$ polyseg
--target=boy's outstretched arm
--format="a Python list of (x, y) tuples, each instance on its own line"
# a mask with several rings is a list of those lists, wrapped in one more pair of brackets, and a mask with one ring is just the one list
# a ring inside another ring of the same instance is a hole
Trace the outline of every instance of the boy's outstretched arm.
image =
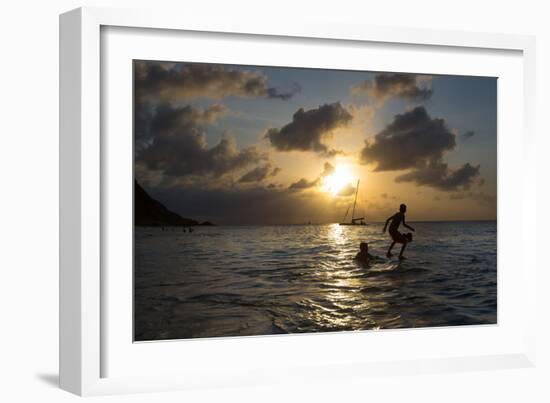
[(390, 217), (386, 220), (383, 230), (383, 233), (385, 233), (389, 222), (394, 216), (392, 216)]
[(402, 222), (404, 226), (414, 232), (415, 232), (415, 229), (410, 226), (406, 224), (405, 219), (403, 216), (403, 220)]

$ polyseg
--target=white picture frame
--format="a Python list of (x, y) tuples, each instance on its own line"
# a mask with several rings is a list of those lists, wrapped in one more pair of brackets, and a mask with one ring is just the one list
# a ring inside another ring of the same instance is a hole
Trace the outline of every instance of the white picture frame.
[[(292, 382), (296, 379), (320, 380), (328, 376), (341, 378), (385, 374), (393, 375), (410, 373), (521, 367), (532, 366), (535, 362), (535, 321), (527, 315), (519, 324), (505, 317), (509, 293), (500, 294), (500, 287), (516, 285), (524, 312), (535, 312), (537, 263), (534, 254), (527, 253), (526, 234), (535, 232), (535, 136), (534, 132), (535, 50), (534, 38), (528, 36), (374, 27), (322, 21), (307, 20), (298, 25), (230, 18), (222, 20), (206, 19), (164, 11), (82, 8), (60, 15), (60, 384), (63, 389), (81, 395), (90, 395), (236, 385), (240, 386), (274, 382)], [(510, 75), (518, 75), (515, 90), (520, 93), (521, 112), (512, 123), (523, 134), (516, 139), (499, 125), (499, 157), (499, 176), (507, 154), (516, 147), (521, 153), (521, 169), (516, 172), (522, 191), (514, 195), (499, 183), (499, 226), (504, 221), (506, 229), (521, 231), (521, 242), (516, 241), (514, 262), (520, 262), (521, 271), (513, 283), (510, 270), (501, 270), (501, 263), (507, 266), (508, 254), (502, 263), (501, 246), (513, 245), (513, 240), (499, 232), (499, 326), (396, 331), (363, 334), (351, 333), (236, 338), (198, 341), (149, 343), (150, 347), (134, 346), (126, 336), (127, 328), (116, 329), (109, 317), (116, 317), (105, 280), (113, 280), (105, 271), (108, 266), (104, 228), (109, 226), (105, 212), (111, 190), (108, 179), (112, 172), (106, 147), (110, 147), (109, 124), (103, 121), (108, 114), (103, 97), (113, 81), (102, 80), (104, 47), (102, 32), (110, 27), (121, 29), (153, 29), (157, 32), (191, 32), (195, 35), (217, 33), (218, 38), (232, 35), (251, 37), (255, 40), (290, 41), (306, 46), (313, 40), (325, 41), (335, 49), (348, 44), (363, 44), (415, 46), (444, 52), (465, 49), (480, 55), (492, 52), (512, 52), (515, 56)], [(356, 356), (334, 360), (319, 359), (308, 345), (343, 346), (341, 351), (351, 353), (350, 347), (367, 338), (372, 340), (388, 339), (397, 346), (408, 340), (410, 347), (464, 340), (464, 349), (420, 349), (417, 355), (407, 355), (397, 348), (388, 358)], [(165, 361), (167, 371), (131, 371), (132, 354), (143, 354), (138, 361), (151, 368), (154, 355)], [(166, 356), (186, 349), (188, 359), (183, 363), (168, 362)], [(503, 190), (515, 206), (521, 209), (515, 216), (500, 202)], [(218, 358), (202, 359), (191, 351), (216, 351)], [(234, 359), (243, 351), (247, 351), (240, 364), (222, 365), (222, 361)], [(111, 371), (105, 362), (116, 361), (129, 363)], [(283, 351), (301, 352), (285, 358)], [(114, 344), (121, 338), (128, 346)], [(495, 339), (494, 350), (486, 348)]]

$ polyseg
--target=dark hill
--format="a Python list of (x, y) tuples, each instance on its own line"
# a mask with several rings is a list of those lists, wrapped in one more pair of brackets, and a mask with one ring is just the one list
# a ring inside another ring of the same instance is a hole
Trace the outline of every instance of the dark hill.
[(198, 221), (182, 217), (178, 214), (167, 209), (163, 204), (149, 196), (145, 190), (135, 180), (134, 199), (135, 226), (189, 226), (200, 225)]

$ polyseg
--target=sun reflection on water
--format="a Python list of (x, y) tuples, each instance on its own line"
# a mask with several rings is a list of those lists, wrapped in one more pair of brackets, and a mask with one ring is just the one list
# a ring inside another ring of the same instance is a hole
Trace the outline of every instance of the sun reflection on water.
[[(136, 318), (135, 332), (139, 340), (153, 340), (171, 338), (205, 337), (377, 329), (483, 323), (493, 323), (496, 319), (496, 245), (495, 241), (496, 223), (476, 223), (458, 223), (417, 224), (425, 237), (418, 239), (409, 252), (409, 260), (402, 262), (384, 258), (363, 266), (353, 259), (362, 241), (368, 242), (370, 253), (382, 257), (389, 240), (378, 225), (354, 226), (324, 225), (258, 227), (217, 227), (197, 229), (194, 234), (140, 228), (136, 232), (135, 300)], [(476, 241), (461, 247), (455, 242), (464, 237), (463, 232)], [(450, 261), (449, 250), (454, 250)]]
[(316, 296), (303, 301), (308, 308), (304, 313), (309, 321), (313, 321), (316, 325), (326, 329), (340, 329), (345, 328), (351, 330), (372, 329), (378, 326), (374, 320), (369, 319), (369, 308), (373, 305), (362, 291), (368, 281), (364, 267), (359, 266), (353, 259), (355, 252), (354, 248), (356, 235), (353, 229), (344, 228), (336, 223), (327, 227), (326, 236), (330, 249), (317, 263), (315, 272), (320, 284), (324, 284), (323, 289), (318, 291)]
[(337, 245), (341, 245), (346, 244), (348, 240), (345, 233), (344, 232), (343, 227), (338, 224), (334, 223), (335, 224), (331, 224), (328, 228), (328, 237), (330, 241)]

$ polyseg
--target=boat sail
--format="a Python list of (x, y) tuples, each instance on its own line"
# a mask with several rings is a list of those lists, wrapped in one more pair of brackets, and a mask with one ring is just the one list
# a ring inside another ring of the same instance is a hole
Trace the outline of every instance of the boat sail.
[(364, 222), (364, 217), (361, 217), (355, 218), (355, 214), (356, 204), (359, 186), (359, 181), (358, 179), (357, 183), (355, 196), (353, 206), (351, 221), (347, 222), (346, 221), (347, 215), (349, 211), (350, 206), (349, 205), (343, 220), (340, 224), (341, 225), (366, 225), (365, 220)]

